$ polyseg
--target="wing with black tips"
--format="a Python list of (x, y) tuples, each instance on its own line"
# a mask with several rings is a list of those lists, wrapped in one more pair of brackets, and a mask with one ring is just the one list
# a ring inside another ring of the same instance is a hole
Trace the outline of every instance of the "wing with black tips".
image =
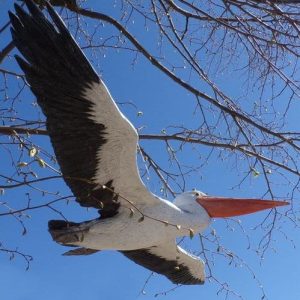
[(152, 271), (165, 276), (173, 283), (176, 284), (190, 285), (203, 284), (205, 280), (205, 273), (204, 262), (199, 258), (187, 252), (173, 242), (170, 242), (145, 249), (141, 249), (128, 251), (121, 251), (122, 254), (136, 263)]
[(124, 198), (129, 199), (137, 192), (140, 196), (141, 202), (150, 199), (149, 193), (141, 181), (136, 164), (136, 155), (138, 135), (135, 129), (119, 110), (106, 87), (88, 61), (59, 16), (46, 0), (47, 11), (52, 19), (51, 23), (31, 0), (25, 0), (29, 13), (25, 12), (20, 6), (15, 5), (16, 14), (9, 13), (12, 25), (11, 31), (14, 43), (24, 58), (16, 56), (17, 61), (24, 72), (28, 83), (46, 117), (46, 122), (51, 141), (64, 178), (79, 202), (83, 206), (98, 208), (101, 212), (101, 218), (110, 217), (117, 213), (120, 203), (128, 205)]

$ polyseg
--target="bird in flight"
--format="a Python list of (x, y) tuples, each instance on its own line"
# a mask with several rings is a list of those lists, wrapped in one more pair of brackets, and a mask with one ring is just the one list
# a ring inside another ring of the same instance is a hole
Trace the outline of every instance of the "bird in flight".
[(15, 56), (37, 101), (46, 117), (46, 126), (64, 179), (81, 206), (99, 209), (99, 218), (79, 223), (56, 220), (49, 221), (49, 230), (54, 240), (62, 245), (79, 247), (66, 253), (68, 255), (80, 255), (89, 254), (102, 250), (117, 250), (136, 263), (165, 276), (175, 284), (202, 284), (205, 280), (205, 270), (204, 263), (200, 258), (189, 253), (176, 244), (176, 238), (202, 232), (209, 224), (212, 218), (223, 218), (245, 214), (288, 204), (287, 202), (255, 199), (239, 199), (215, 197), (208, 196), (199, 191), (186, 192), (176, 197), (173, 203), (151, 193), (145, 186), (140, 177), (136, 160), (138, 140), (137, 131), (125, 116), (121, 113), (105, 85), (95, 71), (59, 16), (46, 0), (45, 4), (49, 15), (49, 20), (31, 0), (25, 0), (28, 12), (16, 4), (14, 14), (9, 12), (12, 26), (11, 31), (14, 43), (23, 57)]

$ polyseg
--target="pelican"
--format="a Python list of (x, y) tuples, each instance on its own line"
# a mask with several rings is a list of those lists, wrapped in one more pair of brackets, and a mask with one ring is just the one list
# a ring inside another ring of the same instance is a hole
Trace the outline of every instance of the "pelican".
[(23, 57), (15, 56), (37, 101), (46, 117), (46, 126), (64, 179), (81, 206), (99, 209), (99, 218), (79, 223), (56, 220), (49, 221), (49, 231), (55, 241), (63, 245), (76, 247), (65, 255), (80, 255), (89, 254), (102, 250), (117, 250), (134, 262), (166, 277), (175, 284), (203, 284), (205, 280), (205, 270), (204, 263), (200, 258), (189, 253), (176, 244), (176, 238), (202, 232), (210, 223), (212, 218), (224, 218), (246, 214), (287, 204), (287, 202), (255, 199), (238, 199), (207, 196), (199, 191), (186, 192), (176, 197), (173, 203), (151, 193), (145, 186), (140, 177), (136, 160), (138, 141), (137, 131), (125, 116), (121, 113), (105, 85), (99, 77), (67, 29), (63, 21), (47, 1), (44, 1), (51, 20), (47, 19), (32, 0), (25, 0), (28, 12), (22, 9), (19, 5), (15, 4), (15, 14), (9, 12), (12, 26), (11, 31), (14, 43)]

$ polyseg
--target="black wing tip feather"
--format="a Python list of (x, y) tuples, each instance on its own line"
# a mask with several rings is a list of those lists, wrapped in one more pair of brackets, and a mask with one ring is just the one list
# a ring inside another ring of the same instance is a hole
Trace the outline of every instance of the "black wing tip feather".
[[(14, 4), (15, 14), (9, 11), (8, 13), (12, 21), (12, 18), (22, 19), (23, 18), (27, 19), (32, 18), (37, 18), (46, 19), (44, 15), (36, 3), (35, 3), (31, 0), (23, 0), (25, 3), (28, 10), (28, 12), (25, 11), (19, 4), (15, 3)], [(52, 8), (50, 4), (48, 5)], [(48, 3), (46, 0), (45, 3)]]
[(23, 71), (25, 73), (29, 70), (30, 66), (23, 58), (18, 55), (13, 56), (15, 57), (15, 59), (20, 67)]
[(47, 9), (52, 19), (53, 19), (55, 23), (59, 25), (63, 25), (64, 28), (66, 28), (64, 23), (62, 21), (60, 17), (49, 2), (47, 0), (46, 5)]
[[(31, 0), (24, 0), (25, 3), (28, 9), (33, 16), (43, 17), (41, 18), (45, 17), (44, 16), (38, 6)], [(47, 4), (49, 2), (47, 1), (43, 1)]]
[[(30, 0), (23, 0), (24, 4), (25, 3), (28, 10), (32, 17), (46, 18), (45, 17), (44, 15), (38, 6), (34, 1)], [(24, 15), (28, 15), (28, 14), (19, 4), (15, 3), (14, 2), (14, 7), (17, 14)], [(44, 1), (44, 5), (45, 3), (48, 9), (51, 8), (52, 10), (52, 7), (50, 3), (47, 2), (49, 1)]]
[[(47, 118), (47, 128), (59, 163), (64, 176), (71, 178), (85, 178), (90, 179), (95, 177), (97, 161), (96, 157), (99, 150), (105, 142), (105, 126), (90, 119), (92, 101), (82, 93), (94, 83), (100, 84), (101, 80), (68, 30), (64, 22), (59, 15), (48, 2), (44, 2), (49, 13), (47, 17), (32, 0), (24, 0), (28, 9), (24, 9), (17, 4), (15, 6), (15, 13), (9, 12), (11, 23), (11, 32), (13, 41), (21, 56), (15, 56), (17, 62), (25, 74), (26, 79), (36, 97), (38, 102)], [(72, 181), (71, 179), (64, 179), (81, 205), (100, 209), (101, 218), (113, 217), (118, 211), (120, 205), (117, 201), (115, 194), (98, 188), (96, 184)], [(113, 189), (112, 180), (105, 184)], [(74, 134), (74, 121), (79, 129)], [(78, 147), (78, 140), (84, 140), (82, 146)], [(73, 162), (79, 158), (79, 164)], [(76, 122), (73, 120), (76, 115)], [(85, 150), (86, 155), (82, 155)]]
[[(14, 3), (14, 8), (17, 14), (22, 13), (26, 13), (22, 7), (17, 3)], [(26, 7), (27, 5), (27, 1), (25, 1)]]
[(18, 22), (19, 21), (15, 14), (9, 10), (8, 13), (10, 20), (12, 24), (13, 26), (17, 18)]
[[(30, 14), (27, 13), (19, 4), (15, 3), (14, 4), (14, 8), (17, 16), (21, 19), (26, 20), (27, 18), (27, 20), (31, 18)], [(27, 7), (31, 14), (31, 10), (30, 12), (27, 2), (26, 1), (26, 5)], [(32, 4), (34, 4), (33, 2)]]
[(18, 16), (12, 12), (10, 11), (8, 11), (8, 13), (12, 26), (10, 27), (11, 31), (13, 30), (15, 34), (15, 30), (19, 28), (19, 29), (23, 27), (23, 26)]
[[(64, 22), (48, 1), (45, 2), (51, 21), (47, 18), (36, 4), (31, 0), (24, 0), (28, 10), (28, 12), (18, 4), (15, 4), (15, 13), (9, 12), (9, 15), (13, 29), (12, 34), (13, 41), (18, 49), (29, 63), (34, 64), (37, 62), (36, 58), (45, 59), (42, 63), (48, 67), (51, 72), (55, 68), (49, 63), (54, 57), (60, 65), (67, 65), (69, 74), (78, 76), (82, 75), (86, 81), (95, 82), (99, 83), (99, 77), (97, 73), (90, 64), (86, 57), (70, 33)], [(40, 65), (35, 65), (38, 69), (41, 64), (41, 60), (38, 60)], [(45, 56), (39, 55), (41, 51)], [(45, 58), (48, 54), (49, 58)]]

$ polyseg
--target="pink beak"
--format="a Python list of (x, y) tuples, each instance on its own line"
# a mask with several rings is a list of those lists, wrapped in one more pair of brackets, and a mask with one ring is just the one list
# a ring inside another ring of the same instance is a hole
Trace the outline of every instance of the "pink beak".
[(206, 197), (197, 198), (196, 201), (206, 210), (210, 217), (215, 218), (223, 218), (236, 216), (253, 213), (259, 211), (273, 208), (279, 206), (284, 206), (289, 204), (289, 202), (283, 201), (264, 200), (258, 199), (227, 198), (216, 197), (204, 196)]

